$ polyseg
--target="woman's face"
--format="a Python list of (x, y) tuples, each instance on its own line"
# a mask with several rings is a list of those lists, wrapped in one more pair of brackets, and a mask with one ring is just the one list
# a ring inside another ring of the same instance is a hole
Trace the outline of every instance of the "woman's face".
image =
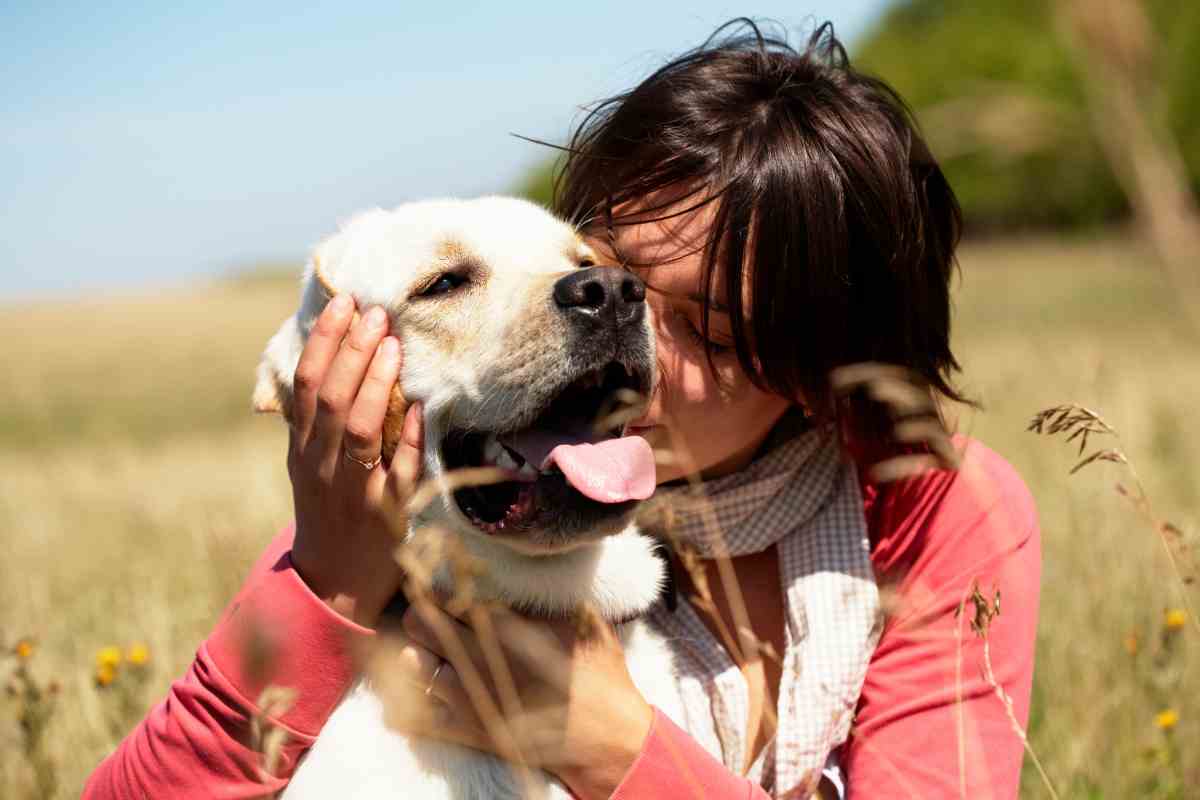
[[(672, 220), (616, 227), (616, 252), (597, 238), (590, 241), (598, 252), (636, 264), (655, 264), (647, 268), (635, 268), (647, 285), (647, 300), (654, 313), (660, 381), (645, 414), (631, 423), (629, 433), (644, 436), (655, 449), (675, 452), (677, 464), (658, 464), (657, 481), (662, 484), (697, 472), (706, 479), (733, 472), (746, 465), (790, 404), (785, 398), (759, 390), (741, 370), (733, 345), (729, 315), (721, 306), (711, 309), (709, 337), (714, 351), (712, 362), (718, 376), (710, 368), (702, 332), (703, 276), (701, 244), (706, 239), (709, 206)], [(713, 291), (714, 301), (725, 295), (720, 273)]]

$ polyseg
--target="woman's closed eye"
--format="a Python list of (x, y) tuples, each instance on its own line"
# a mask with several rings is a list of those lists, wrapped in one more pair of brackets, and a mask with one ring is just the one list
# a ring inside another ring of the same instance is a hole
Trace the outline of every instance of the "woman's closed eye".
[(697, 323), (693, 321), (690, 315), (679, 311), (673, 311), (673, 316), (677, 317), (677, 324), (682, 326), (688, 339), (695, 347), (707, 350), (714, 356), (721, 356), (732, 352), (736, 349), (732, 342), (726, 343), (717, 341), (713, 338), (705, 338), (702, 331)]

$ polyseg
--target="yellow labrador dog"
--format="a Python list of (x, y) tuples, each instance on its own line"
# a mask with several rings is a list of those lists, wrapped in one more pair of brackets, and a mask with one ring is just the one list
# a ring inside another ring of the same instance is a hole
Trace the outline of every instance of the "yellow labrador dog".
[[(655, 344), (643, 283), (625, 270), (594, 266), (594, 256), (573, 228), (532, 204), (506, 197), (418, 202), (359, 214), (316, 248), (305, 273), (299, 309), (269, 342), (259, 369), (255, 406), (289, 413), (293, 375), (307, 334), (333, 292), (350, 292), (361, 307), (383, 305), (404, 345), (404, 365), (393, 407), (398, 412), (405, 399), (424, 403), (424, 476), (442, 487), (439, 496), (409, 523), (409, 541), (447, 536), (485, 568), (475, 579), (474, 594), (536, 616), (563, 616), (588, 606), (619, 627), (633, 680), (649, 700), (677, 720), (683, 719), (668, 649), (637, 619), (657, 600), (665, 576), (653, 543), (633, 526), (633, 514), (655, 489), (654, 457), (645, 441), (616, 429), (596, 430), (595, 420), (627, 389), (647, 397), (655, 382)], [(381, 701), (364, 682), (335, 711), (284, 793), (287, 800), (315, 798), (518, 798), (523, 786), (503, 760), (469, 749), (399, 735), (385, 727)], [(494, 466), (506, 471), (506, 482), (455, 489), (443, 478), (458, 467)], [(571, 796), (548, 775), (537, 773), (536, 794), (557, 799)], [(383, 453), (389, 458), (399, 440), (400, 414), (389, 413)], [(450, 569), (435, 572), (435, 588), (452, 593)]]

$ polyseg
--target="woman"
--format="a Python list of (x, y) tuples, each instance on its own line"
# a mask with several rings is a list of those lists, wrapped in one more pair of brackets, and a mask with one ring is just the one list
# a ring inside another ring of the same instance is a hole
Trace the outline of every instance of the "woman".
[[(899, 365), (924, 380), (929, 395), (958, 400), (948, 376), (958, 367), (949, 345), (949, 284), (961, 220), (954, 197), (899, 99), (885, 84), (854, 71), (827, 25), (799, 52), (740, 20), (701, 47), (672, 61), (631, 91), (596, 108), (573, 136), (557, 195), (558, 210), (577, 220), (601, 253), (643, 275), (658, 327), (661, 387), (630, 432), (685, 456), (658, 474), (663, 493), (695, 472), (724, 538), (685, 512), (675, 528), (677, 588), (650, 617), (675, 648), (689, 714), (683, 729), (646, 704), (631, 682), (612, 634), (583, 637), (570, 625), (550, 625), (561, 660), (531, 665), (513, 648), (514, 681), (525, 707), (553, 708), (516, 744), (582, 798), (807, 796), (823, 770), (851, 797), (1016, 796), (1023, 747), (1012, 726), (1027, 719), (1040, 568), (1037, 520), (1029, 494), (1010, 466), (983, 446), (959, 437), (960, 471), (933, 470), (885, 483), (871, 465), (926, 451), (894, 442), (891, 411), (859, 393), (838, 394), (829, 376), (837, 366), (874, 361)], [(289, 459), (297, 523), (273, 542), (185, 677), (91, 778), (87, 797), (252, 797), (280, 789), (355, 676), (352, 649), (375, 628), (402, 581), (378, 509), (411, 493), (419, 463), (420, 415), (409, 409), (403, 444), (388, 469), (376, 464), (387, 394), (399, 373), (401, 347), (376, 309), (351, 326), (353, 302), (341, 297), (327, 307), (300, 361)], [(403, 613), (403, 644), (392, 666), (428, 704), (411, 715), (413, 731), (497, 751), (464, 691), (463, 674), (489, 674), (472, 626), (424, 605)], [(238, 619), (253, 612), (289, 634), (276, 643), (274, 681), (298, 690), (293, 706), (262, 710), (261, 679), (242, 665)], [(249, 731), (265, 715), (289, 734), (272, 776), (263, 774)], [(504, 643), (546, 629), (510, 616), (493, 621)], [(448, 652), (430, 631), (446, 624), (458, 630), (466, 652)], [(1004, 615), (995, 619), (979, 589), (1005, 591)]]

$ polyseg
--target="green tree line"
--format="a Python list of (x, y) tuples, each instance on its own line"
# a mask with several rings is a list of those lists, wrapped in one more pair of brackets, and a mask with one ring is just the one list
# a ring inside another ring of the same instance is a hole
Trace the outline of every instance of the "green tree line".
[[(854, 66), (885, 79), (908, 101), (959, 197), (971, 231), (1008, 230), (1019, 228), (1079, 228), (1121, 219), (1129, 214), (1128, 202), (1106, 159), (1096, 132), (1105, 121), (1089, 112), (1087, 82), (1092, 79), (1056, 16), (1054, 0), (904, 0), (891, 6), (867, 34), (856, 42), (851, 55)], [(1183, 156), (1191, 186), (1200, 190), (1200, 3), (1195, 0), (1144, 0), (1152, 26), (1147, 52), (1152, 61), (1144, 66), (1148, 107), (1165, 134), (1173, 137)], [(540, 202), (550, 201), (553, 164), (548, 162), (532, 172), (516, 190)]]

